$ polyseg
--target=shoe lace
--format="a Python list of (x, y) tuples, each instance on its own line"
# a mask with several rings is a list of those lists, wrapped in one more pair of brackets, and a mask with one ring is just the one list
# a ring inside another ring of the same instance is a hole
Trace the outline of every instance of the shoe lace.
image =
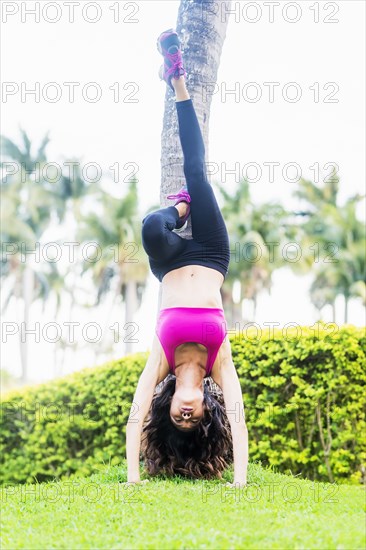
[(167, 52), (164, 56), (170, 61), (171, 65), (172, 66), (168, 67), (166, 72), (170, 75), (171, 74), (175, 74), (177, 71), (184, 70), (183, 66), (183, 62), (181, 54), (181, 53), (178, 49), (178, 51), (172, 54), (171, 54)]
[(171, 200), (182, 199), (186, 199), (186, 200), (190, 199), (190, 196), (187, 190), (186, 189), (182, 189), (184, 190), (181, 190), (176, 194), (167, 195), (167, 199), (173, 199)]

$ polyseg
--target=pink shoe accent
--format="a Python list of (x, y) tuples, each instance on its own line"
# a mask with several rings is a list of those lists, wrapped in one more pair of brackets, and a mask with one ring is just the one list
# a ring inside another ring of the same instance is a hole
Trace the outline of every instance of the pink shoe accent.
[(191, 203), (191, 198), (185, 186), (183, 186), (180, 191), (176, 194), (172, 194), (167, 196), (167, 199), (177, 200), (176, 201), (174, 205), (175, 206), (182, 202), (184, 202), (188, 203), (188, 208), (187, 212), (183, 218), (179, 218), (178, 223), (177, 221), (176, 229), (181, 229), (187, 220), (190, 214), (190, 208), (189, 203)]
[(157, 45), (158, 51), (164, 56), (164, 63), (159, 71), (159, 77), (167, 83), (174, 92), (174, 88), (171, 83), (171, 79), (173, 78), (177, 80), (182, 76), (186, 76), (187, 74), (183, 65), (183, 61), (179, 38), (175, 29), (169, 29), (160, 34), (157, 40)]
[(180, 191), (176, 194), (167, 195), (167, 199), (177, 200), (178, 201), (174, 205), (178, 204), (183, 201), (189, 203), (191, 202), (191, 198), (186, 187), (184, 186), (183, 186)]
[(168, 59), (171, 64), (170, 68), (165, 62), (163, 69), (163, 78), (169, 85), (174, 91), (174, 88), (170, 81), (172, 77), (177, 80), (182, 76), (186, 77), (187, 73), (183, 65), (183, 61), (179, 51), (175, 54), (166, 54), (165, 58)]

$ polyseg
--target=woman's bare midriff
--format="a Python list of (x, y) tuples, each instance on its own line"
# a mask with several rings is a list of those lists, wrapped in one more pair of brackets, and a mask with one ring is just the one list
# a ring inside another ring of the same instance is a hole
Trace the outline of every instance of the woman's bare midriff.
[[(216, 270), (197, 265), (191, 265), (178, 268), (167, 273), (163, 278), (160, 289), (159, 309), (178, 307), (192, 307), (223, 308), (222, 300), (220, 290), (224, 280), (223, 275)], [(187, 363), (196, 363), (196, 367), (206, 369), (207, 355), (207, 349), (203, 344), (187, 342), (177, 347), (175, 351), (175, 364), (177, 368), (176, 374), (178, 374), (182, 364)], [(169, 372), (169, 366), (163, 349), (159, 340), (157, 340), (158, 344), (162, 351), (162, 361), (160, 369), (159, 382), (165, 378)], [(210, 375), (219, 383), (218, 370), (218, 363), (219, 357), (217, 356)]]
[(223, 283), (224, 279), (223, 275), (217, 270), (197, 265), (190, 265), (178, 268), (167, 273), (164, 277), (161, 284), (161, 308), (182, 307), (194, 307), (221, 308), (223, 307), (220, 289)]

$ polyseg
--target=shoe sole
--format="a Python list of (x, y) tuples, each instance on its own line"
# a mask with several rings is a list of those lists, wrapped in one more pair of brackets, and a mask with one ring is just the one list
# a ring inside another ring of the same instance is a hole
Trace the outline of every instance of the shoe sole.
[(164, 65), (162, 65), (159, 70), (158, 73), (158, 75), (161, 81), (163, 81), (169, 86), (171, 90), (175, 93), (175, 90), (172, 84), (171, 85), (171, 80), (173, 77), (172, 75), (169, 80), (169, 81), (164, 78)]
[[(159, 36), (157, 40), (157, 48), (160, 54), (165, 58), (164, 53), (161, 46), (162, 38), (165, 35), (169, 36), (174, 35), (178, 38), (179, 46), (173, 45), (169, 48), (176, 48), (175, 52), (167, 52), (172, 54), (180, 50), (180, 46), (181, 46), (178, 34), (175, 29), (172, 28), (162, 32)], [(158, 74), (161, 81), (165, 81), (172, 91), (175, 92), (175, 89), (171, 83), (171, 79), (173, 78), (173, 74), (167, 81), (164, 77), (165, 62), (160, 68)]]
[(184, 231), (187, 228), (188, 224), (188, 220), (186, 220), (184, 224), (181, 228), (177, 229), (173, 229), (172, 231), (176, 233), (180, 233)]
[(178, 36), (177, 32), (173, 29), (169, 29), (166, 31), (162, 32), (159, 36), (157, 40), (157, 48), (160, 54), (164, 56), (161, 45), (161, 37), (168, 33), (173, 34), (174, 34), (177, 36)]

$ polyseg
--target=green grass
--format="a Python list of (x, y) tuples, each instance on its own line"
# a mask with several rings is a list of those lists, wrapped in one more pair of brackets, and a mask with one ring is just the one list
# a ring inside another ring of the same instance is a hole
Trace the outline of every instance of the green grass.
[[(249, 464), (249, 488), (240, 491), (228, 488), (220, 481), (186, 481), (178, 477), (172, 480), (161, 478), (152, 480), (146, 485), (130, 487), (121, 484), (126, 478), (126, 465), (122, 464), (86, 478), (73, 478), (67, 481), (7, 487), (2, 489), (2, 510), (1, 549), (8, 549), (236, 549), (361, 549), (365, 547), (364, 506), (364, 490), (361, 486), (322, 484), (276, 473), (257, 464)], [(225, 480), (231, 479), (232, 471), (225, 474)]]

